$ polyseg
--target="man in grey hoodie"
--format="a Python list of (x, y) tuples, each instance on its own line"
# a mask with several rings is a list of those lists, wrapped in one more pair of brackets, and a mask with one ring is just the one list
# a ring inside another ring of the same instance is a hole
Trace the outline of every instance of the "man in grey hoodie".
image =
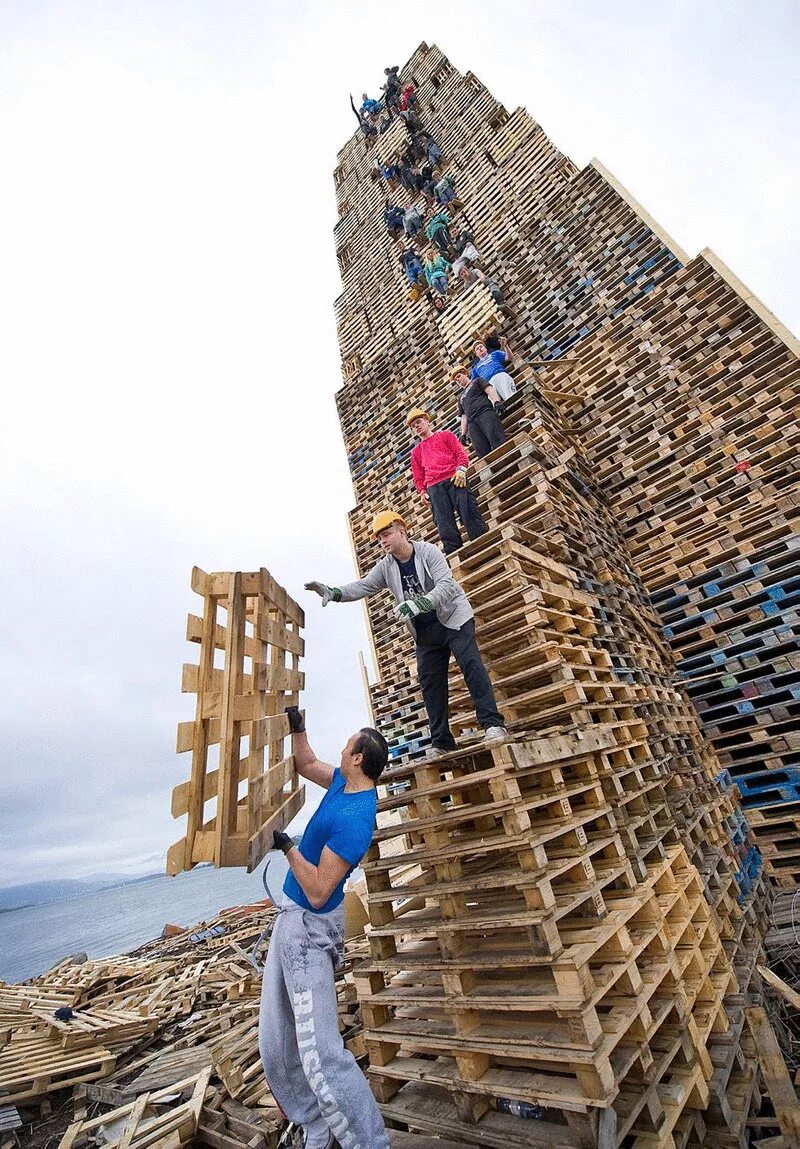
[(503, 717), (498, 710), (492, 686), (475, 642), (474, 613), (463, 590), (454, 578), (446, 558), (436, 546), (427, 542), (410, 540), (405, 522), (398, 513), (387, 509), (374, 517), (371, 531), (386, 552), (364, 578), (340, 587), (332, 587), (320, 582), (309, 582), (304, 586), (321, 597), (323, 607), (332, 601), (351, 602), (389, 588), (397, 604), (395, 613), (405, 622), (415, 639), (418, 674), (431, 732), (430, 757), (437, 757), (457, 748), (448, 720), (448, 669), (451, 654), (455, 656), (475, 705), (478, 722), (485, 728), (487, 741), (498, 741), (508, 736)]

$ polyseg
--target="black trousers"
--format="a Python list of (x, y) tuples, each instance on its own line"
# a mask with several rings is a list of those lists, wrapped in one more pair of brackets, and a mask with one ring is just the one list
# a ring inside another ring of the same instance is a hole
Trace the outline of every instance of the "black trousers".
[(499, 417), (494, 409), (481, 411), (475, 418), (468, 420), (467, 429), (469, 438), (477, 456), (482, 458), (495, 448), (506, 442), (506, 435)]
[(433, 747), (445, 750), (455, 749), (456, 743), (449, 727), (448, 671), (451, 654), (455, 656), (475, 706), (478, 723), (485, 728), (504, 725), (503, 715), (498, 711), (492, 686), (475, 641), (475, 624), (472, 618), (456, 630), (445, 627), (437, 620), (429, 626), (418, 628), (416, 654), (419, 680), (428, 717)]
[(452, 247), (452, 241), (450, 236), (449, 229), (446, 227), (438, 230), (431, 239), (434, 244), (443, 254), (447, 255)]
[(452, 480), (446, 480), (426, 488), (434, 518), (446, 555), (460, 547), (463, 542), (456, 520), (456, 512), (471, 541), (487, 532), (488, 528), (480, 513), (474, 493), (467, 487), (456, 487)]

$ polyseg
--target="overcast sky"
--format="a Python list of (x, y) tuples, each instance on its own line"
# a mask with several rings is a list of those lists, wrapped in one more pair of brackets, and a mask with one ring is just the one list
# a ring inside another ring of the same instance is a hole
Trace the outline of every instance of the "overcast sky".
[(169, 816), (169, 791), (188, 774), (188, 757), (174, 755), (174, 724), (192, 714), (191, 697), (179, 695), (181, 662), (194, 660), (184, 636), (192, 564), (208, 570), (268, 568), (307, 609), (307, 704), (312, 745), (331, 758), (366, 715), (356, 652), (366, 646), (360, 606), (320, 608), (301, 588), (310, 577), (339, 583), (353, 575), (345, 518), (353, 499), (332, 396), (341, 383), (332, 304), (340, 288), (333, 247), (335, 155), (355, 126), (347, 94), (377, 93), (384, 65), (404, 62), (421, 40), (437, 44), (462, 71), (472, 69), (510, 110), (522, 103), (578, 165), (598, 156), (691, 255), (710, 245), (792, 330), (800, 327), (800, 240), (794, 214), (799, 184), (797, 71), (800, 7), (796, 2), (560, 2), (248, 3), (229, 0), (4, 0), (0, 8), (0, 277), (2, 410), (0, 476), (0, 723), (2, 730), (0, 836), (10, 853), (0, 884), (97, 872), (160, 869), (167, 845), (182, 833)]

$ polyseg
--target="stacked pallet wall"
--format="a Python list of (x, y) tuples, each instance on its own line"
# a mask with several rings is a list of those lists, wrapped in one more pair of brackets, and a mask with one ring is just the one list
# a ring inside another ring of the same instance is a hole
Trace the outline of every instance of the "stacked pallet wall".
[[(377, 841), (367, 861), (372, 957), (358, 973), (374, 1085), (388, 1115), (413, 1127), (452, 1133), (479, 1145), (644, 1146), (739, 1143), (747, 1114), (743, 1080), (755, 1091), (754, 1056), (740, 1041), (743, 993), (749, 986), (763, 928), (764, 876), (734, 789), (687, 698), (677, 689), (674, 658), (625, 502), (607, 482), (603, 451), (613, 452), (617, 407), (594, 406), (583, 352), (595, 347), (594, 363), (614, 362), (602, 344), (607, 332), (648, 311), (653, 300), (672, 291), (688, 259), (597, 162), (579, 172), (523, 110), (509, 114), (471, 73), (462, 77), (437, 49), (421, 45), (401, 73), (417, 85), (422, 121), (442, 146), (444, 168), (454, 175), (460, 203), (453, 225), (473, 230), (485, 270), (502, 285), (508, 304), (502, 312), (480, 286), (449, 300), (443, 312), (407, 299), (397, 245), (382, 224), (383, 191), (373, 164), (403, 148), (405, 128), (398, 123), (375, 143), (355, 135), (340, 154), (335, 180), (341, 217), (335, 233), (344, 289), (337, 307), (345, 382), (337, 400), (356, 496), (350, 527), (361, 574), (380, 556), (368, 528), (373, 513), (390, 505), (404, 513), (413, 537), (435, 539), (429, 512), (411, 488), (406, 410), (421, 403), (442, 428), (457, 425), (450, 369), (468, 358), (472, 339), (487, 328), (502, 328), (512, 341), (521, 391), (507, 414), (508, 442), (474, 467), (476, 491), (491, 533), (460, 550), (453, 567), (475, 606), (479, 640), (513, 734), (508, 744), (487, 751), (473, 739), (475, 718), (459, 677), (451, 675), (453, 723), (463, 748), (437, 763), (426, 762), (427, 728), (414, 670), (413, 646), (385, 596), (368, 603), (377, 674), (370, 701), (393, 749)], [(541, 1121), (521, 1121), (502, 1113), (503, 1098), (544, 1105)], [(688, 313), (679, 334), (691, 346), (702, 307)], [(389, 197), (406, 208), (413, 197), (396, 188)]]

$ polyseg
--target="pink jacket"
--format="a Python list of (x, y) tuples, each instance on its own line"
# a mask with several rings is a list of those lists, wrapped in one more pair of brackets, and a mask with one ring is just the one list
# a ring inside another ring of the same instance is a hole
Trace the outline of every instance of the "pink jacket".
[(467, 453), (455, 435), (448, 430), (441, 430), (422, 440), (415, 446), (411, 454), (411, 466), (415, 487), (422, 493), (430, 486), (451, 478), (459, 467), (467, 467), (469, 463)]

